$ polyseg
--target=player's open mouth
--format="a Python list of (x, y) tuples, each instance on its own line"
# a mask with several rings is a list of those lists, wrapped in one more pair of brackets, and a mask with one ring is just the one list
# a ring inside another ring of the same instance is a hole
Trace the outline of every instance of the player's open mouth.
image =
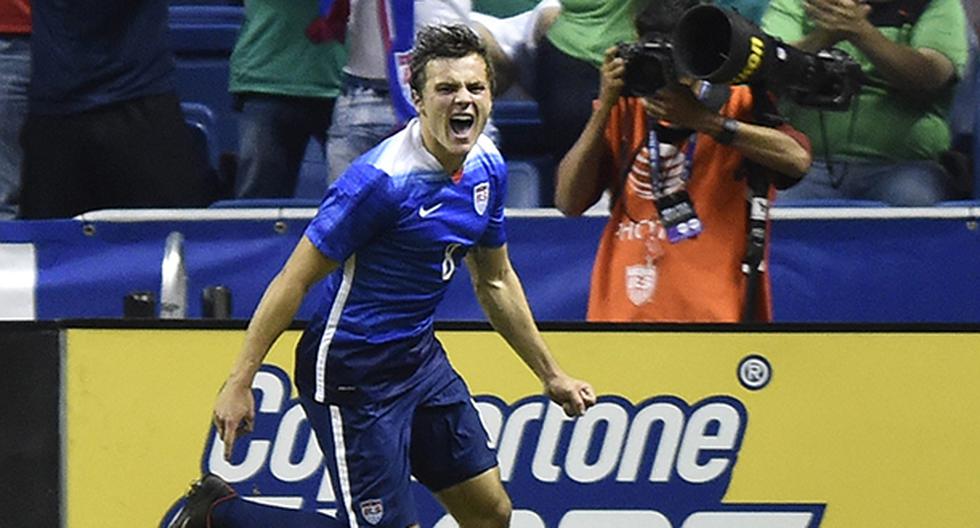
[(456, 114), (451, 116), (449, 122), (452, 132), (457, 136), (468, 136), (475, 123), (475, 117), (467, 114)]

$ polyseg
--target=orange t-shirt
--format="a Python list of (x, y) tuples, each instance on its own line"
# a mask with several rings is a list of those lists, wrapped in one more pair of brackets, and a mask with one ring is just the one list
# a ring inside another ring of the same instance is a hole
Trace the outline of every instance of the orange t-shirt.
[(31, 32), (31, 13), (30, 2), (27, 0), (0, 0), (0, 33), (21, 34), (26, 34)]
[[(676, 322), (738, 322), (744, 301), (746, 279), (740, 268), (746, 251), (749, 189), (746, 179), (735, 179), (744, 158), (736, 149), (722, 145), (706, 134), (697, 134), (690, 179), (685, 186), (704, 229), (697, 237), (672, 244), (668, 241), (652, 200), (646, 143), (646, 120), (641, 99), (623, 97), (611, 114), (605, 137), (608, 154), (602, 172), (608, 179), (607, 185), (616, 199), (599, 245), (593, 270), (587, 318), (591, 321)], [(720, 114), (745, 121), (750, 117), (752, 97), (748, 87), (736, 86)], [(768, 277), (762, 273), (760, 298), (764, 320), (771, 319)], [(631, 164), (623, 182), (618, 175), (624, 174), (624, 162)]]

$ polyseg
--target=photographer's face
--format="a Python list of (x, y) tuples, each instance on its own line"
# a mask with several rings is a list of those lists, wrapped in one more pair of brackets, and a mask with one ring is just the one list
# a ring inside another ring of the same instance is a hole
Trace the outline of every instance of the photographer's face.
[(425, 147), (436, 157), (447, 171), (455, 171), (476, 143), (486, 124), (492, 107), (492, 98), (486, 64), (480, 55), (474, 53), (460, 58), (440, 58), (429, 61), (425, 67), (425, 83), (421, 93), (414, 93), (414, 101), (418, 110)]

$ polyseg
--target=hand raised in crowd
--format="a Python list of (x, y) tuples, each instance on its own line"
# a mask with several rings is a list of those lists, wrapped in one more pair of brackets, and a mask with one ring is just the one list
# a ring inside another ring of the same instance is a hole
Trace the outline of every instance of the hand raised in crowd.
[(807, 15), (817, 28), (834, 36), (836, 40), (848, 39), (872, 27), (866, 17), (872, 9), (871, 5), (855, 0), (804, 0), (804, 8)]
[(626, 64), (624, 60), (616, 54), (616, 47), (610, 47), (605, 51), (604, 60), (601, 70), (601, 75), (599, 96), (599, 100), (601, 104), (611, 107), (615, 105), (621, 95), (624, 84), (624, 80)]
[(678, 83), (661, 89), (654, 96), (643, 98), (644, 106), (647, 114), (657, 119), (665, 121), (677, 127), (701, 130), (715, 115), (696, 98), (690, 87)]

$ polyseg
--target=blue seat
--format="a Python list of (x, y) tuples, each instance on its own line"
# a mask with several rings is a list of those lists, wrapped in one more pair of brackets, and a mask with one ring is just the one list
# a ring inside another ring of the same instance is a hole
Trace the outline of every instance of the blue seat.
[(215, 123), (215, 115), (206, 104), (182, 102), (181, 107), (187, 128), (190, 133), (192, 144), (195, 154), (206, 168), (208, 179), (208, 192), (210, 200), (220, 199), (230, 195), (233, 175), (227, 174), (222, 169), (214, 135)]
[(531, 100), (511, 99), (501, 99), (494, 102), (493, 117), (493, 122), (500, 132), (501, 138), (501, 149), (505, 157), (532, 157), (540, 155), (546, 152), (545, 135), (540, 117), (537, 103)]
[(206, 157), (211, 167), (216, 167), (218, 160), (218, 152), (214, 132), (216, 123), (216, 119), (213, 111), (206, 105), (201, 103), (187, 102), (181, 102), (181, 108), (184, 116), (185, 122), (191, 130), (193, 135), (203, 149), (203, 153)]
[(179, 54), (187, 51), (198, 53), (209, 51), (225, 55), (234, 47), (240, 27), (244, 20), (244, 10), (243, 6), (215, 5), (202, 4), (204, 5), (170, 5), (169, 10), (169, 27), (172, 49)]
[(183, 102), (203, 104), (210, 108), (214, 116), (214, 124), (211, 128), (214, 150), (218, 153), (238, 153), (237, 113), (233, 111), (233, 98), (228, 91), (229, 79), (229, 58), (235, 44), (240, 27), (244, 19), (244, 10), (243, 6), (213, 5), (172, 5), (169, 9), (169, 35), (176, 62), (175, 81), (178, 95)]

